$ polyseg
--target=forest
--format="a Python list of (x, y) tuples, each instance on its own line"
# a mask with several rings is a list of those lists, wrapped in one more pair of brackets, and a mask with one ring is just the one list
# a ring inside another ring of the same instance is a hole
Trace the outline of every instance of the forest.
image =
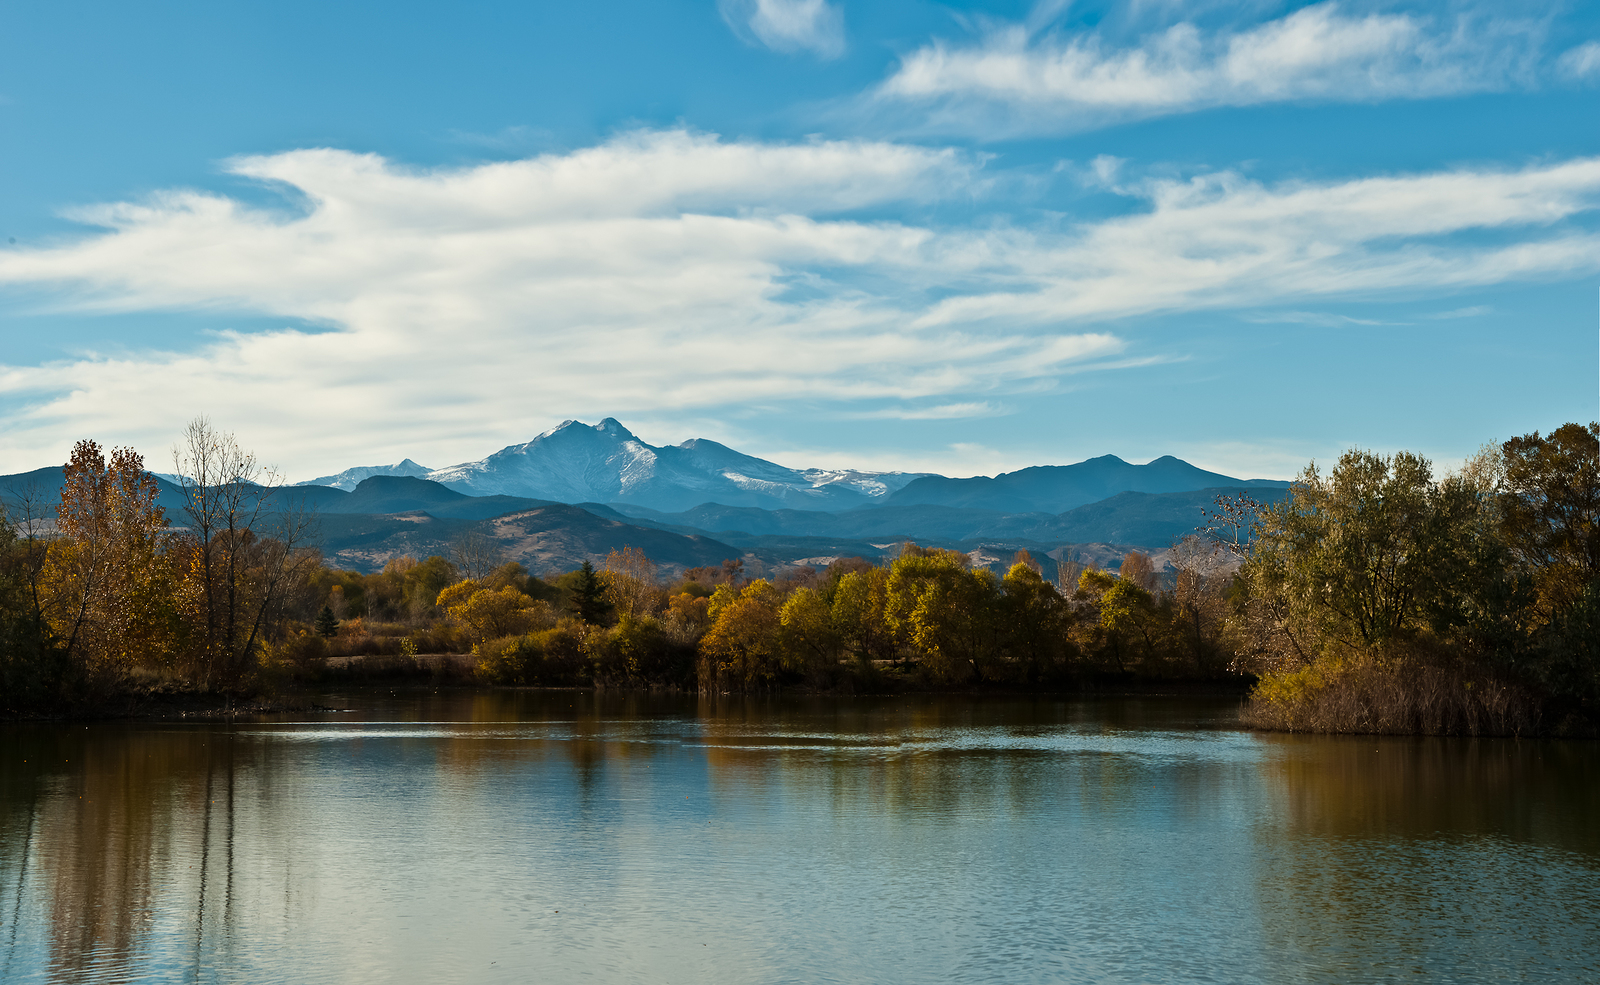
[(86, 713), (128, 695), (177, 690), (231, 696), (295, 689), (363, 669), (398, 673), (461, 668), (463, 679), (490, 685), (857, 693), (923, 689), (1077, 691), (1202, 685), (1249, 692), (1243, 720), (1258, 728), (1346, 732), (1509, 734), (1592, 734), (1600, 692), (1600, 425), (1567, 425), (1492, 445), (1442, 478), (1418, 455), (1348, 450), (1327, 473), (1310, 464), (1283, 501), (1266, 507), (1243, 496), (1220, 499), (1157, 568), (1148, 554), (1129, 550), (1115, 571), (1062, 564), (1054, 582), (1022, 551), (1003, 575), (972, 566), (966, 555), (908, 543), (885, 565), (848, 557), (747, 578), (739, 558), (666, 576), (632, 546), (566, 573), (530, 573), (483, 538), (465, 537), (448, 556), (394, 558), (377, 574), (330, 569), (315, 547), (315, 516), (271, 506), (271, 477), (234, 439), (199, 419), (189, 427), (176, 457), (184, 495), (182, 516), (165, 516), (139, 453), (83, 441), (74, 447), (56, 503), (35, 492), (20, 496), (0, 527), (0, 707), (10, 713)]

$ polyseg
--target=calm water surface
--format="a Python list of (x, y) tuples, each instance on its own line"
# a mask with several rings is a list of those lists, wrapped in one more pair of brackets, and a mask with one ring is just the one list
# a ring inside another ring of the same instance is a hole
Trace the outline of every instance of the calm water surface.
[(345, 712), (228, 724), (31, 725), (0, 730), (0, 981), (11, 982), (1170, 982), (1600, 982), (1600, 747), (1584, 742), (1268, 737), (1233, 730), (1233, 701), (969, 699), (693, 699), (558, 692), (382, 692), (324, 697)]

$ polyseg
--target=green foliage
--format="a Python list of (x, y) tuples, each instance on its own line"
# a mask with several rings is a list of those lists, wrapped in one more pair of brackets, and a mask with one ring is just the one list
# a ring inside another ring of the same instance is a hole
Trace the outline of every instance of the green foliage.
[(340, 623), (330, 606), (324, 605), (319, 613), (314, 625), (320, 636), (326, 639), (337, 635)]
[[(1261, 511), (1243, 574), (1245, 592), (1240, 611), (1250, 658), (1264, 676), (1254, 699), (1257, 719), (1278, 726), (1347, 730), (1392, 729), (1463, 730), (1523, 728), (1536, 719), (1529, 694), (1572, 705), (1571, 715), (1595, 717), (1600, 699), (1600, 426), (1568, 424), (1546, 437), (1531, 433), (1481, 455), (1459, 474), (1436, 481), (1426, 460), (1406, 452), (1387, 458), (1360, 451), (1347, 452), (1326, 479), (1310, 466), (1280, 505)], [(1495, 682), (1469, 694), (1463, 681)]]
[(459, 580), (458, 570), (454, 564), (442, 556), (431, 556), (425, 560), (412, 566), (404, 572), (402, 594), (406, 610), (413, 619), (420, 620), (435, 618), (440, 614), (436, 601), (441, 591)]
[(607, 623), (614, 609), (613, 603), (609, 600), (606, 581), (589, 561), (584, 561), (580, 569), (557, 580), (557, 585), (567, 592), (567, 606), (583, 622), (593, 625), (603, 625)]
[(980, 681), (999, 655), (998, 584), (989, 570), (969, 570), (965, 556), (953, 551), (908, 547), (890, 568), (885, 609), (888, 623), (903, 645), (910, 648), (931, 678), (944, 682)]
[(0, 503), (0, 712), (14, 713), (51, 707), (64, 698), (74, 673), (65, 649), (55, 640), (35, 600), (44, 546), (34, 539), (19, 537), (5, 507)]
[(1567, 607), (1576, 604), (1587, 589), (1600, 575), (1600, 423), (1585, 428), (1569, 423), (1543, 438), (1537, 432), (1505, 442), (1501, 449), (1502, 478), (1499, 505), (1503, 514), (1502, 525), (1508, 545), (1525, 567), (1535, 573), (1541, 615), (1552, 619)]
[(1403, 645), (1423, 635), (1462, 640), (1493, 633), (1495, 622), (1516, 593), (1506, 577), (1505, 553), (1487, 497), (1457, 477), (1435, 483), (1428, 461), (1404, 451), (1390, 458), (1355, 449), (1343, 455), (1328, 478), (1309, 466), (1283, 502), (1260, 513), (1254, 547), (1243, 570), (1253, 597), (1269, 610), (1267, 617), (1288, 641), (1262, 640), (1277, 658), (1299, 665), (1336, 650), (1372, 651)]
[(1025, 681), (1035, 685), (1044, 677), (1070, 661), (1075, 655), (1069, 637), (1075, 615), (1054, 587), (1029, 565), (1020, 562), (1013, 565), (1002, 582), (1001, 623), (1005, 630), (1004, 639), (1008, 656), (1020, 665)]
[(1600, 706), (1600, 581), (1591, 581), (1574, 600), (1560, 611), (1537, 639), (1535, 657), (1527, 663), (1537, 682), (1554, 694), (1575, 700), (1592, 711)]

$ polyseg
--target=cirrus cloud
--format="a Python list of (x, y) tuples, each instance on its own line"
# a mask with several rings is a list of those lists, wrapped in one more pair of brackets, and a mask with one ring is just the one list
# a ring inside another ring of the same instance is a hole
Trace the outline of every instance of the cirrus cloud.
[(993, 24), (975, 44), (931, 43), (910, 53), (872, 95), (877, 104), (911, 105), (926, 113), (928, 130), (996, 134), (1080, 129), (1125, 120), (1231, 106), (1310, 100), (1353, 102), (1424, 98), (1505, 89), (1528, 81), (1537, 52), (1537, 24), (1462, 14), (1451, 23), (1408, 13), (1351, 14), (1336, 0), (1327, 0), (1273, 20), (1241, 27), (1207, 30), (1187, 21), (1171, 24), (1128, 45), (1118, 45), (1099, 31), (1041, 33), (1034, 24)]
[(725, 21), (740, 36), (780, 52), (809, 51), (823, 58), (837, 58), (845, 52), (845, 39), (842, 10), (826, 0), (719, 0), (719, 9)]

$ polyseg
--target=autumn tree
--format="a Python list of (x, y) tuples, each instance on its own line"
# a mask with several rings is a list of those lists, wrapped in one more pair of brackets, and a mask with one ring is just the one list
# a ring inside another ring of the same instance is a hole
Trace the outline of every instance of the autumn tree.
[(86, 666), (120, 673), (139, 663), (162, 668), (171, 662), (178, 635), (173, 600), (172, 573), (162, 543), (164, 512), (156, 502), (158, 487), (144, 470), (142, 457), (130, 448), (113, 449), (109, 462), (96, 442), (78, 441), (64, 470), (56, 524), (60, 537), (50, 544), (42, 582), (47, 587), (49, 619), (68, 654)]
[(802, 587), (791, 592), (779, 611), (785, 667), (805, 674), (814, 683), (824, 683), (837, 672), (840, 656), (844, 643), (844, 635), (834, 621), (833, 608), (826, 592), (813, 587)]
[(437, 597), (437, 605), (452, 618), (467, 628), (477, 645), (489, 640), (524, 634), (535, 628), (547, 628), (555, 624), (554, 612), (548, 604), (533, 599), (510, 585), (496, 589), (484, 587), (474, 580), (467, 579), (443, 589)]
[(756, 689), (771, 685), (782, 666), (781, 644), (779, 640), (781, 597), (772, 584), (764, 580), (755, 580), (739, 591), (726, 583), (718, 586), (710, 601), (709, 610), (712, 626), (700, 642), (698, 669), (701, 687), (719, 691)]
[(1227, 654), (1222, 640), (1230, 613), (1226, 589), (1233, 578), (1215, 545), (1192, 533), (1174, 545), (1170, 552), (1175, 575), (1171, 598), (1181, 635), (1189, 649), (1196, 670), (1203, 674), (1215, 672), (1225, 666)]
[(887, 569), (865, 565), (854, 565), (840, 569), (833, 589), (831, 619), (844, 649), (863, 665), (870, 665), (873, 661), (895, 659), (899, 653), (893, 628), (888, 620), (889, 574)]
[(625, 546), (622, 551), (611, 550), (605, 562), (605, 586), (606, 598), (620, 617), (631, 619), (652, 615), (660, 608), (662, 593), (657, 583), (656, 566), (639, 548)]
[(886, 617), (903, 645), (909, 647), (932, 676), (942, 681), (983, 680), (988, 666), (997, 654), (997, 613), (998, 585), (989, 570), (970, 571), (966, 556), (954, 551), (920, 548), (909, 544), (891, 566), (887, 586)]
[(26, 489), (14, 498), (20, 508), (11, 513), (0, 500), (0, 712), (15, 712), (48, 706), (60, 697), (71, 671), (68, 659), (51, 632), (43, 614), (41, 589), (46, 550), (37, 522), (39, 497)]
[(1037, 566), (1029, 564), (1030, 558), (1019, 556), (1002, 581), (1001, 615), (1003, 644), (1009, 658), (1019, 664), (1024, 678), (1028, 683), (1037, 683), (1045, 673), (1065, 662), (1068, 648), (1067, 632), (1072, 619), (1071, 612), (1054, 586), (1043, 578)]

